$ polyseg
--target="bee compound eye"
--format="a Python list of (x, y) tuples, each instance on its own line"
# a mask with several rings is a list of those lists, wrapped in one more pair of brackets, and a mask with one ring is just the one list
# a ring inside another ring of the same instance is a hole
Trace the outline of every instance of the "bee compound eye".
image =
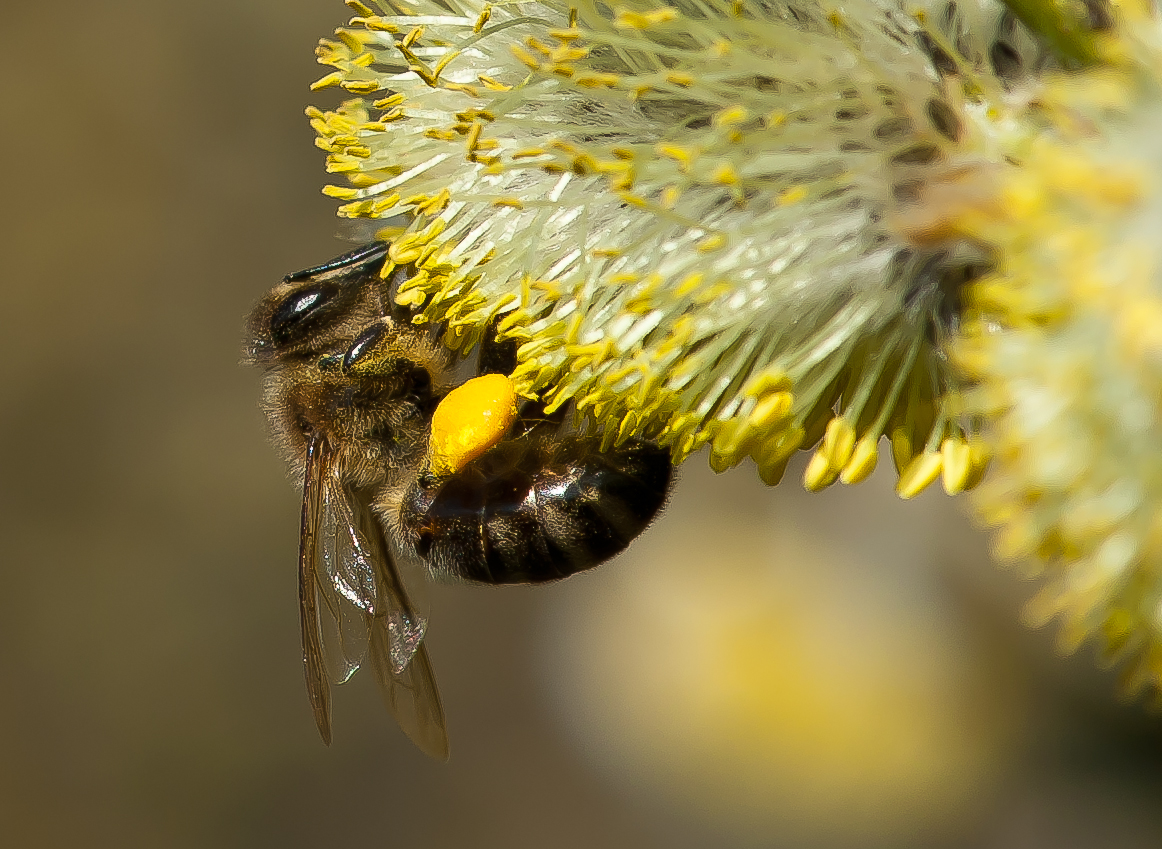
[(388, 330), (387, 324), (383, 322), (376, 322), (357, 337), (348, 349), (343, 359), (343, 367), (346, 372), (359, 364), (377, 350), (378, 344)]
[(275, 309), (270, 320), (270, 336), (276, 346), (282, 347), (299, 343), (328, 318), (331, 308), (340, 293), (340, 288), (333, 284), (325, 284), (297, 290), (288, 295)]

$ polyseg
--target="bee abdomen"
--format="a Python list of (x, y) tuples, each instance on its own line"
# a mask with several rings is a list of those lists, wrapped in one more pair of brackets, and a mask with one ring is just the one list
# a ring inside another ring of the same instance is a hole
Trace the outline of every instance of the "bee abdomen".
[(436, 485), (413, 484), (403, 502), (400, 522), (415, 538), (417, 549), (434, 572), (486, 583), (535, 583), (558, 579), (595, 566), (625, 549), (645, 528), (664, 504), (672, 471), (668, 452), (651, 445), (638, 444), (606, 453), (585, 450), (576, 442), (567, 453), (575, 454), (528, 473), (516, 468), (483, 480), (478, 473), (463, 473)]

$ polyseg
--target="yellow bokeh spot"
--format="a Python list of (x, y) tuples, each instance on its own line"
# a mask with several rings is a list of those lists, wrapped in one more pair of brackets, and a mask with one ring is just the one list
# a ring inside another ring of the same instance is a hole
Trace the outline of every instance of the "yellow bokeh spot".
[(570, 585), (559, 615), (548, 616), (550, 662), (544, 664), (575, 742), (596, 767), (637, 788), (644, 788), (723, 835), (706, 845), (851, 847), (926, 846), (979, 814), (979, 791), (1005, 766), (1024, 718), (1022, 696), (1011, 687), (1001, 652), (971, 637), (949, 617), (932, 614), (946, 603), (940, 596), (882, 591), (883, 575), (897, 568), (898, 555), (855, 538), (847, 544), (829, 535), (836, 516), (816, 517), (786, 509), (802, 498), (784, 489), (764, 514), (739, 511), (740, 497), (763, 494), (744, 477), (715, 477), (695, 463), (662, 521), (666, 533), (645, 535), (619, 565), (583, 585)]
[(517, 396), (512, 381), (504, 375), (490, 374), (472, 379), (451, 391), (440, 404), (433, 415), (429, 454), (432, 472), (437, 475), (454, 474), (495, 445), (503, 438), (517, 417)]

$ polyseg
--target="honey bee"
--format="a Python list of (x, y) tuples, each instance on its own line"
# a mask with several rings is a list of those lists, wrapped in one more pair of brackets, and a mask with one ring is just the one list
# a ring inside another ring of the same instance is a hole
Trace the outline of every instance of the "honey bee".
[(518, 400), (506, 375), (516, 366), (516, 346), (489, 333), (471, 356), (456, 355), (440, 341), (441, 328), (413, 323), (414, 312), (395, 303), (398, 287), (415, 269), (397, 266), (385, 280), (380, 274), (389, 246), (377, 241), (315, 267), (287, 275), (253, 310), (249, 325), (249, 358), (265, 370), (264, 406), (277, 443), (302, 486), (299, 563), (299, 599), (307, 690), (323, 742), (331, 740), (330, 683), (342, 683), (367, 662), (374, 670), (385, 704), (411, 739), (427, 754), (445, 760), (448, 748), (444, 714), (424, 641), (428, 616), (422, 598), (427, 575), (493, 584), (550, 581), (593, 567), (623, 550), (651, 522), (666, 500), (673, 470), (667, 451), (647, 442), (631, 442), (604, 451), (594, 440), (570, 431), (563, 412), (548, 416), (538, 402)]

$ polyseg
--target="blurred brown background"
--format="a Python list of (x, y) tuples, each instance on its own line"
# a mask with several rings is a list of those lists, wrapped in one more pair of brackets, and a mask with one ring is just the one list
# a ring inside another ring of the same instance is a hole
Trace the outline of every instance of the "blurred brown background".
[(1113, 676), (1094, 672), (1091, 657), (1055, 658), (1050, 635), (1023, 632), (1016, 619), (1031, 588), (988, 564), (986, 543), (948, 498), (933, 494), (903, 505), (883, 473), (857, 489), (805, 496), (792, 479), (769, 491), (746, 468), (715, 478), (698, 459), (688, 465), (669, 512), (623, 560), (558, 586), (535, 590), (435, 587), (429, 642), (444, 698), (454, 754), (447, 766), (426, 761), (397, 730), (363, 675), (337, 693), (335, 745), (318, 742), (303, 687), (296, 606), (297, 495), (267, 442), (257, 403), (259, 374), (239, 365), (243, 319), (252, 303), (283, 274), (345, 251), (302, 109), (312, 98), (313, 45), (348, 16), (338, 0), (65, 3), (10, 5), (1, 12), (3, 310), (0, 314), (0, 569), (0, 844), (15, 847), (703, 847), (1154, 847), (1162, 845), (1162, 719), (1116, 701)]

